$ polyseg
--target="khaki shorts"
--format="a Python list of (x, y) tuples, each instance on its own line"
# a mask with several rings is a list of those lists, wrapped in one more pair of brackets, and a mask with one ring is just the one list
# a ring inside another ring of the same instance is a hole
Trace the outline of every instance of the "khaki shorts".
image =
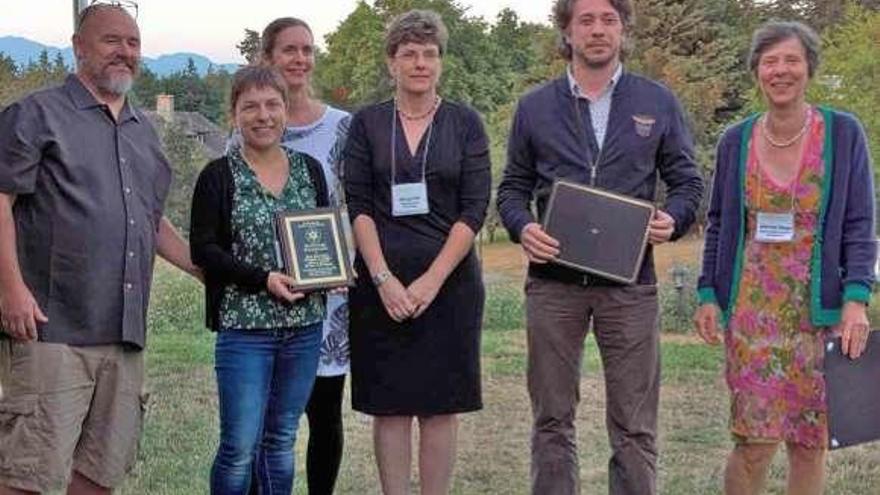
[(42, 343), (19, 343), (8, 340), (0, 340), (0, 476), (0, 485), (28, 491), (43, 492), (63, 489), (69, 481), (72, 469), (97, 484), (109, 488), (119, 485), (134, 464), (143, 421), (145, 397), (142, 392), (144, 371), (143, 352), (128, 350), (118, 345), (74, 347), (62, 344)]

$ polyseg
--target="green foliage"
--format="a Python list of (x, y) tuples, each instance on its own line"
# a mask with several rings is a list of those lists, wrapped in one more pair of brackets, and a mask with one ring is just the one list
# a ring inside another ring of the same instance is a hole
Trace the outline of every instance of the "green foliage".
[(813, 84), (809, 96), (812, 101), (825, 104), (854, 113), (861, 121), (865, 128), (871, 153), (874, 159), (875, 185), (880, 177), (880, 91), (875, 87), (880, 79), (880, 11), (866, 9), (850, 3), (841, 23), (828, 29), (823, 39), (822, 75), (819, 79), (820, 84)]
[(174, 96), (175, 111), (199, 112), (213, 122), (222, 126), (229, 119), (227, 99), (231, 88), (232, 75), (228, 71), (210, 66), (204, 76), (199, 75), (193, 60), (189, 59), (186, 68), (161, 78), (157, 77), (153, 72), (144, 67), (136, 81), (132, 93), (133, 101), (142, 108), (154, 109), (156, 101), (156, 96), (160, 94), (169, 94)]
[(693, 327), (692, 318), (698, 306), (698, 300), (695, 287), (695, 275), (692, 269), (689, 273), (691, 278), (680, 290), (675, 288), (672, 284), (668, 283), (658, 285), (658, 296), (660, 311), (660, 327), (662, 331), (670, 333), (689, 333)]
[(524, 327), (524, 301), (522, 288), (508, 284), (491, 284), (486, 287), (486, 300), (483, 318), (483, 330), (488, 331), (503, 331), (520, 329)]
[(257, 63), (260, 59), (261, 53), (261, 44), (260, 33), (251, 29), (245, 29), (245, 35), (242, 41), (235, 45), (236, 47), (249, 64)]
[(47, 50), (43, 50), (36, 61), (20, 68), (10, 56), (0, 52), (0, 109), (22, 97), (28, 93), (46, 87), (62, 83), (69, 70), (60, 54), (50, 61)]
[(188, 232), (190, 221), (190, 211), (193, 189), (201, 168), (207, 160), (197, 142), (186, 135), (183, 128), (178, 123), (165, 123), (160, 126), (160, 134), (164, 151), (173, 168), (173, 181), (165, 205), (165, 214), (176, 228), (184, 232)]
[(317, 85), (323, 98), (334, 105), (344, 108), (353, 108), (358, 105), (377, 101), (390, 95), (390, 84), (386, 75), (382, 37), (384, 28), (384, 21), (376, 11), (365, 2), (360, 0), (353, 12), (339, 25), (336, 31), (326, 36), (327, 55), (321, 58), (321, 64), (316, 72)]
[(444, 56), (441, 86), (443, 95), (449, 99), (468, 103), (486, 115), (515, 100), (518, 80), (524, 72), (539, 60), (539, 52), (533, 48), (530, 36), (545, 27), (521, 23), (513, 10), (502, 11), (495, 26), (491, 27), (481, 18), (468, 16), (466, 9), (454, 0), (379, 0), (372, 6), (363, 1), (359, 2), (354, 10), (326, 40), (328, 53), (321, 59), (318, 73), (318, 85), (324, 98), (342, 107), (350, 108), (388, 98), (393, 90), (387, 73), (384, 45), (384, 26), (397, 14), (415, 8), (435, 10), (442, 16), (450, 34), (448, 49)]
[(141, 66), (140, 72), (133, 86), (131, 94), (132, 100), (139, 108), (154, 108), (156, 101), (156, 96), (164, 93), (164, 88), (161, 80), (150, 69), (145, 66)]

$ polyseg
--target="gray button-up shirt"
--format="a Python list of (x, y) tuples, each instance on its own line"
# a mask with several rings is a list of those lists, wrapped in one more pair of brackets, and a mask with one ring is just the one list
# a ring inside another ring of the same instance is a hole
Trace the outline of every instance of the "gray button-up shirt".
[(14, 208), (19, 262), (25, 282), (50, 322), (39, 327), (40, 341), (85, 345), (123, 343), (144, 347), (146, 316), (158, 227), (172, 174), (153, 126), (139, 111), (126, 102), (116, 122), (107, 106), (97, 101), (76, 76), (70, 75), (62, 86), (36, 92), (7, 107), (0, 115), (0, 192), (18, 196)]

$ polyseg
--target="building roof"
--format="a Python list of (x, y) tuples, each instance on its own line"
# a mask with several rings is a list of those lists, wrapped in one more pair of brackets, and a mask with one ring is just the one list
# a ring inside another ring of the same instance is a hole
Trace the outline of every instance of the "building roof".
[[(222, 128), (211, 121), (203, 115), (197, 112), (173, 111), (173, 123), (179, 125), (190, 138), (197, 140), (202, 147), (206, 157), (211, 160), (215, 159), (225, 154), (228, 133)], [(143, 112), (160, 132), (168, 122), (154, 110), (144, 110)]]

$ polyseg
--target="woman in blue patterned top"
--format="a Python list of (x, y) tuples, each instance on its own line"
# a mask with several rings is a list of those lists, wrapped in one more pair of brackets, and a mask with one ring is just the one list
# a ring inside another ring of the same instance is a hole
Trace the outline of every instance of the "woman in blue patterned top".
[(205, 272), (207, 325), (218, 333), (215, 352), (220, 414), (220, 442), (211, 473), (211, 494), (248, 494), (253, 471), (261, 493), (291, 493), (294, 468), (293, 448), (298, 422), (308, 399), (316, 376), (325, 312), (325, 295), (316, 292), (308, 294), (292, 290), (294, 280), (284, 274), (275, 244), (275, 212), (328, 206), (326, 182), (320, 164), (311, 157), (280, 147), (287, 111), (287, 86), (279, 74), (269, 67), (246, 67), (235, 74), (231, 95), (232, 115), (242, 137), (240, 146), (232, 146), (227, 155), (205, 166), (194, 190), (190, 239), (193, 261)]
[[(278, 69), (286, 81), (289, 93), (286, 129), (281, 141), (281, 145), (313, 157), (321, 163), (327, 180), (330, 203), (335, 206), (344, 206), (344, 195), (341, 178), (341, 156), (350, 121), (348, 113), (325, 104), (313, 96), (311, 82), (315, 61), (313, 36), (308, 24), (297, 18), (286, 17), (273, 20), (262, 32), (262, 55), (264, 62)], [(323, 340), (316, 381), (306, 409), (309, 427), (309, 434), (306, 465), (309, 495), (332, 495), (342, 457), (343, 443), (342, 402), (345, 376), (349, 369), (348, 314), (347, 296), (343, 294), (330, 294), (327, 300), (327, 315), (323, 324)], [(355, 257), (351, 248), (350, 258)]]

